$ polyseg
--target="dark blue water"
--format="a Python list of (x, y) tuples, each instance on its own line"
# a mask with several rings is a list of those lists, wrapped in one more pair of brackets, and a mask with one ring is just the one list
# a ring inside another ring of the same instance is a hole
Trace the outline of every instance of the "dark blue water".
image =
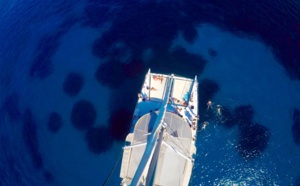
[[(153, 72), (164, 73), (173, 73), (189, 77), (199, 76), (199, 98), (200, 118), (197, 142), (197, 155), (190, 185), (300, 185), (300, 5), (298, 1), (212, 1), (128, 1), (72, 0), (54, 1), (13, 0), (0, 2), (0, 175), (0, 186), (67, 185), (101, 185), (106, 181), (107, 185), (116, 185), (120, 183), (119, 175), (120, 163), (119, 159), (124, 140), (129, 130), (132, 112), (136, 102), (136, 95), (140, 88), (145, 73), (150, 67)], [(213, 109), (207, 109), (207, 100), (213, 100)], [(205, 130), (200, 130), (204, 121), (210, 122)], [(222, 115), (218, 115), (216, 108), (220, 103)]]

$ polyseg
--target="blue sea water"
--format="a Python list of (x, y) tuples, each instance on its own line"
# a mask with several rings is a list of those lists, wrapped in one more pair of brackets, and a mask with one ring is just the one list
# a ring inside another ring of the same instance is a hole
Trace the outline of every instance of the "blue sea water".
[[(136, 100), (136, 96), (148, 67), (159, 73), (174, 73), (190, 77), (197, 75), (199, 80), (200, 118), (197, 141), (197, 153), (190, 185), (300, 185), (300, 23), (300, 5), (298, 1), (212, 1), (203, 0), (199, 1), (103, 1), (99, 0), (57, 1), (12, 0), (0, 2), (0, 175), (0, 186), (18, 186), (55, 185), (59, 186), (104, 185), (119, 185), (120, 156)], [(222, 107), (222, 118), (206, 109), (207, 100), (212, 100), (214, 110), (219, 103)], [(203, 121), (210, 121), (205, 130), (200, 130)]]

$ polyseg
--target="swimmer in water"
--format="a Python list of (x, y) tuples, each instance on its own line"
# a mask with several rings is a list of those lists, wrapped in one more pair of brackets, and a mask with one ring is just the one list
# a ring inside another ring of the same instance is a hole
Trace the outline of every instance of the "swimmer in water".
[(223, 115), (221, 113), (221, 105), (217, 105), (217, 115), (219, 116)]
[(204, 130), (209, 123), (210, 122), (205, 122), (207, 121), (203, 122), (202, 130)]
[(210, 99), (207, 103), (207, 110), (210, 109), (212, 109), (212, 101)]

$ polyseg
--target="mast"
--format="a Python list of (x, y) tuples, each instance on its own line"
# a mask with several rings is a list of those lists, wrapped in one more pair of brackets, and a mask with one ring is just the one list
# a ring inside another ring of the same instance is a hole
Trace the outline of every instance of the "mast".
[[(154, 163), (150, 161), (153, 159), (154, 150), (156, 149), (158, 139), (160, 140), (159, 144), (161, 144), (162, 139), (161, 132), (163, 132), (162, 127), (165, 114), (170, 95), (172, 83), (173, 81), (173, 74), (169, 77), (165, 92), (163, 101), (158, 113), (152, 132), (149, 138), (143, 155), (139, 165), (136, 171), (132, 181), (130, 185), (135, 186), (139, 186), (141, 182), (141, 179), (143, 175), (146, 170), (146, 168), (149, 163)], [(155, 158), (155, 161), (157, 161), (157, 158)]]

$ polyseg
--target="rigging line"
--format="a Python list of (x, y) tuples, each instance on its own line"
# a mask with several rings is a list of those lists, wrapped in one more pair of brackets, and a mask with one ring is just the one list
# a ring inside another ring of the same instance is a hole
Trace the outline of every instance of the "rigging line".
[[(179, 176), (178, 182), (180, 183), (177, 185), (180, 185), (181, 181), (181, 176)], [(177, 172), (180, 172), (180, 164), (178, 167), (179, 171)], [(180, 162), (179, 155), (178, 157), (178, 162)]]
[[(189, 152), (183, 144), (180, 139), (181, 138), (176, 139), (180, 142), (182, 146), (185, 150), (188, 155), (191, 154)], [(174, 130), (172, 130), (172, 128), (167, 124), (167, 126), (172, 132), (173, 134)], [(171, 136), (171, 135), (167, 133), (167, 134)], [(176, 142), (175, 144), (177, 145)], [(174, 140), (175, 140), (175, 139), (174, 138)]]
[(117, 161), (112, 169), (107, 177), (102, 185), (102, 186), (106, 186), (109, 182), (111, 177), (115, 170), (122, 156), (121, 156), (123, 152), (124, 151), (120, 151)]
[[(186, 150), (187, 154), (189, 154), (189, 152), (185, 147), (178, 136), (178, 138), (173, 137), (171, 134), (167, 133), (166, 134), (171, 137), (168, 138), (171, 139), (175, 141), (175, 140), (179, 141), (184, 149)], [(170, 129), (172, 133), (174, 133), (174, 129), (173, 131), (172, 128), (168, 125), (166, 126), (170, 128), (168, 129)], [(178, 146), (179, 148), (178, 144), (174, 143)]]
[[(170, 141), (174, 143), (175, 146), (176, 144), (176, 148), (177, 146), (180, 150), (181, 149), (183, 148), (183, 152), (182, 152), (183, 154), (185, 150), (186, 156), (190, 156), (188, 155), (190, 154), (184, 146), (182, 147), (178, 146), (181, 144), (177, 144), (174, 138), (171, 138), (172, 136), (168, 134), (168, 139), (170, 139)], [(177, 140), (177, 141), (181, 142), (178, 140)], [(173, 146), (172, 148), (174, 148)]]

